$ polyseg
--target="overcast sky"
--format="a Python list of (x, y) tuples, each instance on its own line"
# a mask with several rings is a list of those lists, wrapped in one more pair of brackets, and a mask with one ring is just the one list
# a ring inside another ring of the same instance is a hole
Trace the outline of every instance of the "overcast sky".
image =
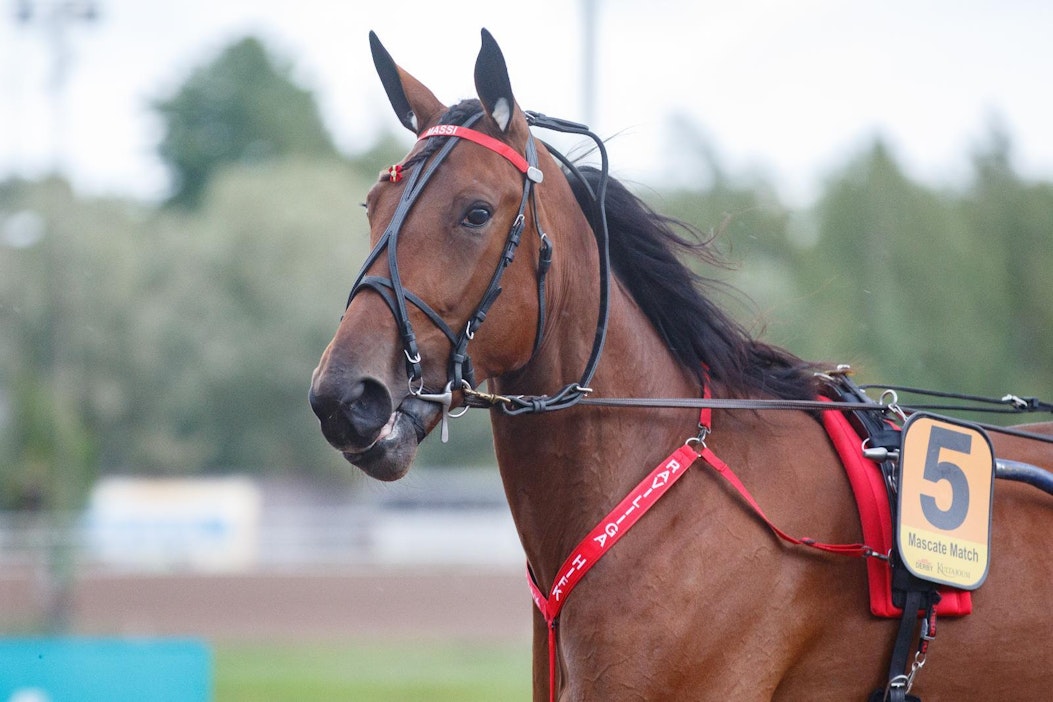
[[(800, 0), (645, 0), (597, 0), (598, 78), (595, 128), (604, 136), (618, 135), (611, 145), (612, 165), (619, 177), (645, 181), (683, 177), (683, 162), (662, 160), (676, 147), (670, 116), (679, 115), (713, 142), (731, 171), (765, 171), (787, 196), (806, 201), (822, 178), (882, 133), (910, 174), (936, 184), (961, 183), (968, 175), (969, 155), (996, 117), (1013, 136), (1017, 168), (1029, 177), (1053, 179), (1053, 4), (1045, 0), (912, 1)], [(472, 95), (472, 73), (482, 25), (491, 30), (505, 52), (518, 102), (527, 108), (570, 119), (583, 120), (583, 0), (514, 2), (463, 0), (453, 3), (388, 0), (325, 2), (321, 0), (98, 0), (98, 20), (69, 22), (64, 33), (70, 62), (64, 92), (50, 89), (54, 42), (42, 17), (58, 0), (35, 0), (39, 15), (27, 24), (15, 23), (15, 0), (0, 0), (0, 176), (39, 176), (58, 163), (82, 193), (157, 198), (164, 195), (168, 177), (154, 154), (161, 128), (149, 109), (151, 100), (170, 95), (193, 68), (213, 58), (223, 46), (247, 34), (258, 35), (294, 65), (296, 79), (317, 93), (326, 121), (343, 151), (364, 150), (382, 129), (401, 131), (384, 97), (370, 59), (366, 33), (374, 28), (396, 60), (449, 103)]]

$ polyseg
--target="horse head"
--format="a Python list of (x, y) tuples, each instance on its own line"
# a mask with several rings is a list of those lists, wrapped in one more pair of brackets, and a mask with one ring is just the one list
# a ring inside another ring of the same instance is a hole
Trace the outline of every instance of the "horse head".
[(503, 54), (486, 29), (475, 67), (477, 98), (447, 108), (428, 88), (396, 64), (374, 34), (369, 34), (374, 62), (390, 102), (402, 124), (419, 138), (403, 161), (384, 172), (368, 194), (366, 204), (373, 247), (352, 288), (344, 316), (313, 374), (309, 400), (328, 442), (371, 477), (392, 481), (405, 475), (421, 442), (462, 398), (462, 389), (515, 370), (528, 363), (540, 338), (544, 288), (540, 283), (547, 249), (536, 196), (542, 178), (537, 159), (555, 165), (532, 138), (526, 116), (514, 100)]

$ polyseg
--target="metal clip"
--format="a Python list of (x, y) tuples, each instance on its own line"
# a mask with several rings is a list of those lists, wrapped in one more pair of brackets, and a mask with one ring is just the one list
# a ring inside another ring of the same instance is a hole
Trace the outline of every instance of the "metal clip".
[(906, 687), (906, 692), (909, 693), (914, 683), (915, 678), (917, 674), (925, 664), (926, 658), (924, 654), (918, 652), (915, 656), (910, 672), (907, 676)]
[(1021, 412), (1026, 411), (1036, 406), (1035, 398), (1028, 398), (1026, 399), (1013, 394), (1008, 394), (1001, 398), (1001, 403), (1011, 404), (1015, 410)]
[(863, 457), (869, 460), (881, 463), (887, 461), (897, 461), (899, 458), (899, 451), (895, 450), (890, 450), (883, 447), (877, 447), (867, 448), (865, 441), (862, 450)]
[(852, 367), (848, 364), (838, 364), (834, 370), (818, 371), (812, 374), (815, 377), (820, 378), (831, 382), (835, 382), (835, 376), (847, 377), (854, 374)]
[[(476, 390), (469, 384), (467, 380), (462, 380), (462, 391), (465, 397), (471, 400), (475, 400), (475, 407), (492, 407), (500, 405), (510, 405), (515, 401), (513, 397), (504, 396), (494, 393), (486, 393)], [(466, 405), (465, 412), (471, 405)], [(463, 413), (450, 416), (461, 416)]]
[(901, 422), (906, 422), (907, 416), (898, 403), (898, 394), (893, 390), (889, 389), (884, 391), (880, 397), (879, 402), (884, 405), (887, 412), (892, 412), (899, 418)]
[(706, 440), (711, 432), (711, 428), (700, 423), (698, 425), (698, 434), (694, 437), (690, 437), (685, 441), (685, 445), (691, 446), (695, 447), (697, 452), (701, 454), (701, 450), (707, 449)]
[(452, 382), (448, 382), (443, 392), (435, 394), (424, 393), (419, 391), (413, 392), (411, 389), (411, 394), (418, 399), (429, 402), (433, 402), (442, 406), (441, 426), (441, 439), (442, 443), (447, 443), (449, 438), (448, 420), (452, 416), (450, 411), (452, 403)]
[(869, 547), (864, 547), (864, 551), (863, 556), (867, 558), (876, 558), (890, 563), (891, 558), (891, 548), (889, 552), (884, 554)]

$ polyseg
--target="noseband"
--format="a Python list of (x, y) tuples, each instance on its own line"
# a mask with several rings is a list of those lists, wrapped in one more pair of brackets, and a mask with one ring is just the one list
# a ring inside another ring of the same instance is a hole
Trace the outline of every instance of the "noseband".
[[(410, 394), (419, 399), (443, 405), (442, 440), (448, 439), (447, 419), (451, 416), (452, 393), (455, 388), (470, 394), (476, 385), (468, 346), (501, 291), (500, 283), (505, 270), (513, 261), (520, 242), (528, 203), (533, 211), (534, 227), (540, 239), (537, 281), (538, 315), (534, 346), (535, 354), (541, 343), (545, 318), (545, 280), (552, 256), (552, 246), (537, 217), (534, 184), (542, 182), (543, 176), (537, 165), (537, 149), (533, 136), (528, 135), (524, 157), (508, 145), (469, 127), (483, 116), (479, 111), (459, 125), (440, 124), (425, 131), (417, 141), (435, 138), (448, 138), (432, 159), (409, 173), (393, 217), (361, 268), (348, 298), (347, 307), (362, 289), (369, 288), (378, 293), (392, 312), (403, 346)], [(411, 209), (437, 169), (461, 139), (470, 141), (497, 153), (514, 166), (523, 176), (522, 194), (517, 214), (506, 237), (502, 255), (474, 312), (461, 332), (457, 333), (421, 297), (406, 289), (399, 272), (397, 257), (399, 233)], [(601, 155), (603, 176), (598, 193), (591, 193), (598, 210), (590, 217), (600, 250), (600, 312), (592, 353), (580, 382), (568, 385), (553, 396), (526, 396), (503, 406), (506, 413), (515, 414), (559, 409), (575, 404), (589, 392), (588, 385), (594, 373), (606, 335), (610, 268), (604, 206), (607, 166), (606, 152), (600, 139), (584, 126), (530, 112), (527, 116), (529, 124), (559, 131), (587, 135), (596, 142)], [(407, 302), (420, 310), (451, 342), (446, 385), (442, 393), (425, 393), (422, 360), (408, 312)], [(386, 249), (389, 277), (365, 275)], [(549, 151), (583, 182), (575, 167), (561, 154), (548, 146)], [(402, 167), (393, 167), (401, 178)]]

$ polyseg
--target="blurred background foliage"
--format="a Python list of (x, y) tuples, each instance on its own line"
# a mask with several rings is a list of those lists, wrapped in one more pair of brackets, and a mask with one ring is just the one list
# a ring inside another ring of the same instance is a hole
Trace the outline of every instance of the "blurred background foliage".
[(193, 72), (173, 96), (155, 102), (154, 107), (164, 122), (164, 133), (158, 152), (171, 169), (174, 185), (169, 203), (186, 206), (199, 206), (211, 177), (226, 164), (260, 162), (294, 154), (324, 158), (336, 156), (336, 150), (322, 120), (313, 95), (291, 81), (291, 64), (273, 58), (257, 38), (248, 37), (229, 46), (215, 59)]
[[(362, 154), (342, 155), (333, 146), (311, 94), (293, 82), (287, 67), (254, 38), (236, 42), (190, 75), (176, 92), (153, 103), (165, 127), (158, 151), (172, 172), (174, 188), (165, 205), (78, 197), (61, 178), (0, 184), (0, 508), (65, 508), (76, 505), (99, 473), (185, 474), (289, 471), (333, 480), (356, 474), (323, 442), (305, 399), (311, 371), (337, 325), (349, 285), (367, 249), (367, 227), (361, 204), (379, 169), (402, 158), (403, 142), (390, 135)], [(728, 271), (702, 270), (742, 292), (714, 291), (750, 329), (806, 358), (853, 364), (863, 382), (894, 382), (982, 394), (1053, 395), (1053, 307), (1047, 275), (1053, 268), (1053, 184), (1023, 181), (1014, 171), (1011, 136), (994, 125), (976, 146), (970, 183), (950, 190), (922, 184), (903, 171), (890, 147), (878, 140), (832, 172), (814, 205), (789, 208), (763, 178), (728, 174), (703, 138), (683, 140), (708, 176), (699, 190), (637, 188), (656, 208), (711, 233), (734, 266)], [(493, 460), (486, 415), (478, 411), (455, 423), (450, 445), (428, 441), (421, 462), (483, 465)]]

